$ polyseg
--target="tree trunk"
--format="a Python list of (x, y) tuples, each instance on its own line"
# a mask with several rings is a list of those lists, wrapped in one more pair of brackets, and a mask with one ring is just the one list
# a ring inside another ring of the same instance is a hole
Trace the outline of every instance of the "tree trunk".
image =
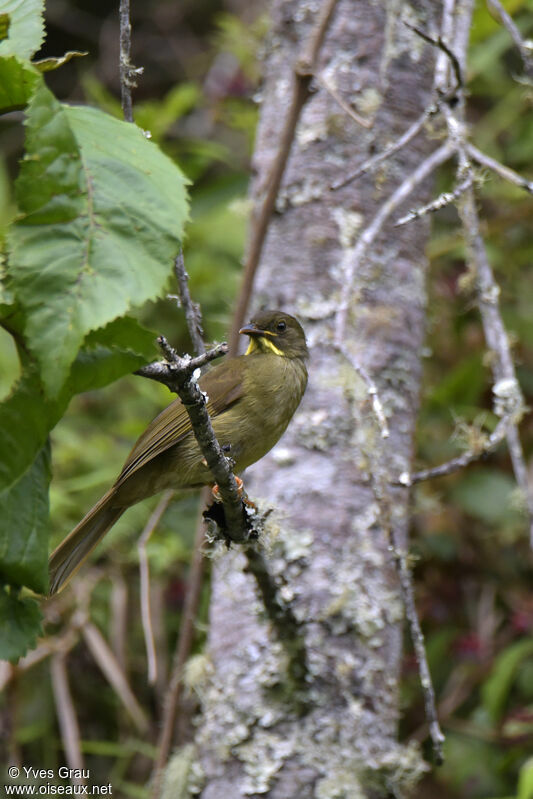
[[(243, 572), (244, 558), (237, 550), (226, 552), (215, 562), (208, 651), (214, 671), (203, 693), (203, 712), (196, 740), (204, 778), (201, 799), (266, 795), (272, 799), (319, 799), (398, 796), (416, 781), (424, 765), (415, 746), (397, 744), (399, 675), (402, 646), (403, 608), (387, 530), (387, 517), (394, 527), (397, 540), (405, 542), (408, 519), (408, 491), (395, 488), (389, 510), (376, 487), (376, 473), (392, 478), (410, 469), (420, 380), (425, 311), (425, 219), (395, 229), (392, 222), (408, 209), (404, 206), (390, 219), (355, 274), (344, 344), (376, 381), (390, 426), (390, 439), (382, 441), (363, 381), (332, 347), (335, 316), (355, 240), (396, 186), (427, 157), (427, 141), (420, 136), (373, 172), (335, 192), (328, 187), (402, 134), (431, 101), (434, 52), (402, 20), (431, 32), (439, 4), (432, 0), (364, 2), (338, 1), (319, 57), (317, 89), (303, 108), (256, 281), (255, 306), (279, 307), (298, 314), (306, 330), (311, 353), (309, 386), (301, 408), (281, 443), (246, 475), (247, 492), (275, 507), (265, 538), (266, 555), (305, 633), (309, 671), (308, 709), (299, 715), (287, 688), (285, 651), (264, 619), (251, 576)], [(316, 22), (322, 0), (275, 0), (255, 158), (254, 198), (257, 202), (276, 151), (287, 105), (293, 65)], [(323, 80), (362, 117), (373, 122), (370, 128), (361, 127), (322, 85)], [(409, 197), (409, 209), (429, 200), (427, 183)]]

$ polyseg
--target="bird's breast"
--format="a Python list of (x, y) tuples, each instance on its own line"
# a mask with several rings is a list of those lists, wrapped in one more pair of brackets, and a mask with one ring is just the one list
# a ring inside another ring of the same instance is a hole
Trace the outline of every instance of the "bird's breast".
[(246, 367), (243, 378), (244, 384), (243, 396), (232, 406), (213, 420), (214, 431), (221, 445), (229, 448), (229, 456), (235, 460), (235, 471), (241, 471), (264, 456), (277, 442), (284, 432), (302, 398), (307, 382), (307, 373), (303, 360), (286, 358), (278, 355), (261, 353), (257, 355), (251, 355), (246, 358)]

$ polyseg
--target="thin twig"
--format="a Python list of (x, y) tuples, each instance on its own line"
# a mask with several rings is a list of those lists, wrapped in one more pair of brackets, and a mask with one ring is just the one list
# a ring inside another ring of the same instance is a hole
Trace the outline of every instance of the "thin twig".
[(513, 418), (507, 415), (500, 420), (492, 433), (486, 440), (483, 445), (477, 449), (470, 449), (444, 463), (437, 466), (418, 471), (410, 475), (408, 473), (402, 474), (394, 484), (398, 485), (411, 486), (417, 483), (453, 473), (465, 467), (471, 463), (484, 457), (495, 450), (498, 446), (505, 438)]
[(149, 726), (148, 718), (135, 696), (128, 682), (126, 677), (107, 642), (99, 630), (93, 623), (89, 622), (83, 626), (81, 631), (85, 642), (95, 661), (123, 704), (140, 733), (145, 734)]
[(423, 634), (417, 612), (414, 596), (414, 591), (411, 573), (407, 564), (406, 554), (400, 551), (395, 544), (394, 553), (397, 564), (400, 580), (403, 600), (420, 677), (420, 681), (424, 698), (425, 713), (429, 728), (430, 737), (432, 744), (435, 761), (439, 766), (444, 761), (442, 745), (445, 739), (439, 724), (436, 706), (434, 689), (427, 659)]
[(368, 129), (372, 127), (374, 120), (372, 119), (366, 119), (361, 116), (346, 102), (344, 100), (336, 90), (327, 80), (322, 74), (315, 74), (314, 77), (315, 81), (333, 98), (346, 114), (360, 126)]
[(189, 291), (188, 284), (189, 274), (186, 272), (182, 249), (179, 253), (175, 260), (174, 270), (178, 284), (180, 301), (185, 313), (186, 320), (194, 351), (197, 356), (205, 353), (206, 349), (203, 338), (203, 333), (201, 313), (199, 304), (193, 302)]
[(383, 407), (376, 384), (363, 366), (359, 362), (355, 356), (346, 348), (345, 344), (341, 342), (336, 344), (336, 348), (348, 361), (351, 365), (353, 369), (357, 372), (367, 385), (367, 392), (372, 402), (372, 407), (380, 428), (382, 438), (388, 438), (390, 433)]
[(127, 634), (128, 588), (125, 580), (121, 573), (117, 571), (113, 575), (110, 602), (110, 637), (112, 644), (113, 651), (122, 669), (126, 672), (127, 656), (126, 658), (127, 642)]
[(157, 679), (157, 663), (151, 617), (150, 602), (150, 584), (148, 560), (146, 552), (146, 545), (152, 534), (158, 525), (175, 492), (171, 489), (164, 492), (159, 502), (150, 517), (138, 541), (138, 549), (140, 576), (140, 599), (142, 624), (148, 664), (148, 683), (153, 686)]
[(464, 84), (461, 67), (460, 63), (454, 52), (450, 48), (446, 42), (445, 38), (441, 35), (436, 39), (429, 35), (420, 28), (411, 24), (404, 20), (404, 24), (424, 40), (428, 43), (438, 48), (444, 52), (448, 58), (453, 70), (456, 83), (453, 87), (449, 88), (445, 94), (447, 99), (454, 95)]
[(516, 185), (533, 195), (533, 181), (528, 180), (507, 166), (494, 159), (481, 151), (471, 143), (467, 142), (466, 147), (467, 152), (470, 157), (479, 164), (493, 171), (502, 178)]
[(404, 147), (420, 132), (428, 118), (436, 113), (438, 109), (437, 105), (430, 105), (422, 114), (398, 139), (387, 147), (381, 152), (363, 162), (357, 169), (346, 177), (334, 182), (330, 187), (331, 190), (337, 190), (347, 185), (364, 174), (370, 171)]
[(351, 305), (354, 278), (361, 261), (381, 230), (385, 222), (393, 212), (411, 193), (414, 189), (440, 165), (450, 158), (454, 151), (453, 144), (445, 143), (420, 164), (414, 172), (406, 178), (384, 203), (359, 238), (354, 248), (346, 248), (345, 259), (346, 265), (340, 302), (337, 310), (335, 330), (335, 346), (342, 347), (345, 337), (345, 333), (348, 311)]
[(389, 547), (393, 554), (400, 583), (400, 589), (419, 673), (429, 731), (435, 762), (440, 765), (443, 761), (442, 745), (445, 739), (439, 724), (432, 680), (427, 660), (423, 635), (415, 604), (413, 582), (407, 559), (407, 554), (403, 549), (397, 524), (393, 521), (391, 488), (387, 480), (387, 472), (383, 466), (384, 460), (383, 443), (370, 453), (374, 463), (371, 472), (371, 485), (378, 505), (382, 527), (389, 543)]
[(532, 78), (533, 74), (533, 46), (531, 41), (526, 42), (524, 41), (518, 28), (511, 17), (502, 5), (500, 0), (487, 0), (488, 7), (499, 19), (510, 35), (521, 56), (525, 73)]
[(417, 209), (412, 210), (394, 223), (395, 227), (401, 226), (424, 216), (429, 213), (433, 213), (458, 200), (463, 193), (472, 186), (474, 178), (473, 174), (469, 173), (463, 181), (459, 183), (451, 192), (443, 192), (436, 199)]
[(120, 7), (119, 11), (120, 19), (120, 60), (119, 65), (121, 89), (121, 101), (124, 117), (127, 122), (133, 122), (132, 101), (131, 89), (137, 85), (135, 81), (135, 76), (142, 74), (144, 68), (136, 68), (130, 63), (131, 45), (130, 0), (120, 0)]
[[(81, 771), (84, 767), (84, 763), (81, 748), (81, 739), (79, 726), (73, 701), (68, 682), (66, 663), (66, 656), (62, 653), (57, 653), (52, 656), (50, 665), (55, 707), (60, 729), (63, 748), (68, 766), (72, 769)], [(85, 780), (74, 776), (71, 782), (81, 785), (85, 784)]]
[(237, 353), (239, 345), (239, 331), (244, 321), (252, 291), (256, 273), (274, 206), (293, 142), (298, 121), (304, 105), (310, 95), (309, 88), (321, 46), (335, 7), (337, 0), (326, 0), (321, 7), (316, 25), (309, 36), (295, 65), (291, 89), (291, 95), (280, 137), (278, 149), (265, 180), (265, 190), (263, 200), (253, 213), (241, 287), (234, 314), (232, 329), (229, 341), (229, 350), (232, 355)]
[[(162, 724), (157, 744), (157, 758), (154, 768), (151, 795), (152, 799), (159, 799), (163, 770), (167, 762), (172, 745), (174, 731), (181, 695), (183, 670), (189, 656), (194, 638), (194, 630), (201, 594), (204, 563), (202, 548), (205, 538), (203, 517), (200, 512), (197, 522), (189, 575), (178, 639), (174, 656), (170, 680), (165, 695), (165, 700)], [(205, 488), (202, 493), (201, 508), (205, 505), (209, 498), (210, 488)]]
[(162, 381), (178, 394), (189, 416), (193, 433), (208, 467), (217, 485), (223, 502), (227, 528), (226, 532), (229, 538), (236, 543), (241, 543), (248, 539), (249, 531), (243, 505), (230, 464), (215, 436), (208, 411), (206, 398), (200, 389), (195, 377), (197, 369), (225, 352), (226, 345), (220, 345), (193, 359), (189, 356), (179, 357), (164, 337), (160, 336), (158, 341), (167, 359), (166, 365), (159, 362), (141, 368), (135, 373)]
[[(518, 421), (524, 406), (523, 399), (516, 376), (509, 340), (502, 318), (499, 306), (500, 289), (495, 280), (480, 230), (480, 226), (473, 189), (469, 188), (465, 193), (458, 207), (470, 258), (475, 268), (477, 283), (477, 297), (487, 346), (494, 354), (491, 364), (495, 382), (495, 391), (503, 385), (510, 394), (506, 399), (510, 404)], [(530, 488), (523, 450), (515, 424), (507, 430), (507, 441), (514, 473), (528, 511), (531, 544), (533, 547), (533, 493)], [(473, 8), (473, 0), (445, 0), (447, 16), (458, 22), (451, 38), (453, 51), (461, 64), (466, 62), (469, 24)], [(472, 170), (466, 139), (464, 97), (454, 109), (446, 104), (443, 108), (448, 127), (449, 139), (455, 143), (459, 163), (458, 172), (464, 174)], [(440, 74), (445, 80), (445, 72), (442, 67)]]

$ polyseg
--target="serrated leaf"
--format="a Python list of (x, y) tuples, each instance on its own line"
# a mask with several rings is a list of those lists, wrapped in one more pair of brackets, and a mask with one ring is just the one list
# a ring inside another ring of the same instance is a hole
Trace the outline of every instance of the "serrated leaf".
[(7, 489), (28, 469), (45, 443), (49, 432), (57, 422), (67, 407), (71, 394), (65, 389), (56, 400), (51, 400), (45, 396), (39, 377), (37, 369), (26, 359), (21, 358), (22, 374), (9, 397), (0, 404), (0, 491)]
[(0, 406), (0, 491), (7, 489), (27, 470), (44, 444), (50, 431), (62, 416), (72, 396), (77, 393), (102, 387), (133, 371), (153, 358), (155, 354), (154, 342), (155, 334), (141, 326), (136, 320), (127, 317), (112, 322), (104, 328), (89, 334), (72, 367), (68, 378), (59, 395), (52, 401), (44, 392), (36, 366), (24, 353), (20, 353), (22, 374), (9, 397)]
[(73, 58), (78, 57), (83, 57), (88, 55), (88, 52), (84, 51), (68, 51), (61, 57), (51, 57), (32, 62), (33, 66), (41, 73), (52, 71), (62, 66)]
[(30, 58), (41, 46), (45, 37), (43, 16), (45, 0), (2, 0), (2, 13), (9, 16), (8, 36), (0, 42), (0, 56), (11, 55), (18, 55), (24, 58)]
[(38, 73), (26, 63), (22, 62), (15, 56), (0, 58), (0, 112), (4, 113), (16, 109), (24, 108), (27, 104), (30, 97), (35, 88), (35, 84), (38, 79)]
[(125, 375), (130, 374), (156, 356), (155, 344), (156, 334), (142, 327), (135, 319), (124, 317), (110, 323), (105, 327), (89, 334), (73, 365), (67, 384), (73, 394), (102, 387)]
[(0, 494), (0, 576), (3, 581), (13, 585), (26, 586), (39, 593), (46, 593), (48, 585), (47, 561), (48, 557), (49, 510), (48, 491), (51, 474), (50, 469), (50, 450), (47, 444), (41, 451), (32, 465), (17, 482)]
[(0, 587), (0, 628), (2, 632), (0, 639), (0, 659), (12, 661), (16, 661), (25, 654), (27, 650), (35, 646), (37, 638), (41, 633), (42, 614), (36, 601), (30, 598), (20, 598), (8, 593)]
[(59, 104), (43, 84), (38, 88), (29, 106), (27, 142), (28, 153), (17, 181), (17, 198), (24, 215), (12, 228), (7, 244), (10, 250), (9, 270), (13, 289), (27, 316), (26, 340), (40, 364), (43, 383), (50, 397), (57, 396), (68, 375), (69, 369), (86, 334), (162, 293), (171, 271), (187, 215), (186, 179), (175, 165), (133, 125), (115, 119), (95, 109), (70, 107)]

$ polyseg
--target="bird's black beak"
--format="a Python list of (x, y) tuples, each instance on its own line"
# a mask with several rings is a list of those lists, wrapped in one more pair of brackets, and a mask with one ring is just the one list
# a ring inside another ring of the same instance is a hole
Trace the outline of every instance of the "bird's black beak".
[(267, 331), (260, 328), (253, 324), (248, 324), (243, 327), (239, 330), (239, 334), (243, 334), (254, 337), (261, 337), (274, 335), (269, 331)]
[(239, 330), (239, 334), (242, 334), (250, 336), (256, 336), (256, 337), (264, 335), (264, 331), (260, 329), (256, 326), (252, 324), (248, 324), (243, 327)]

